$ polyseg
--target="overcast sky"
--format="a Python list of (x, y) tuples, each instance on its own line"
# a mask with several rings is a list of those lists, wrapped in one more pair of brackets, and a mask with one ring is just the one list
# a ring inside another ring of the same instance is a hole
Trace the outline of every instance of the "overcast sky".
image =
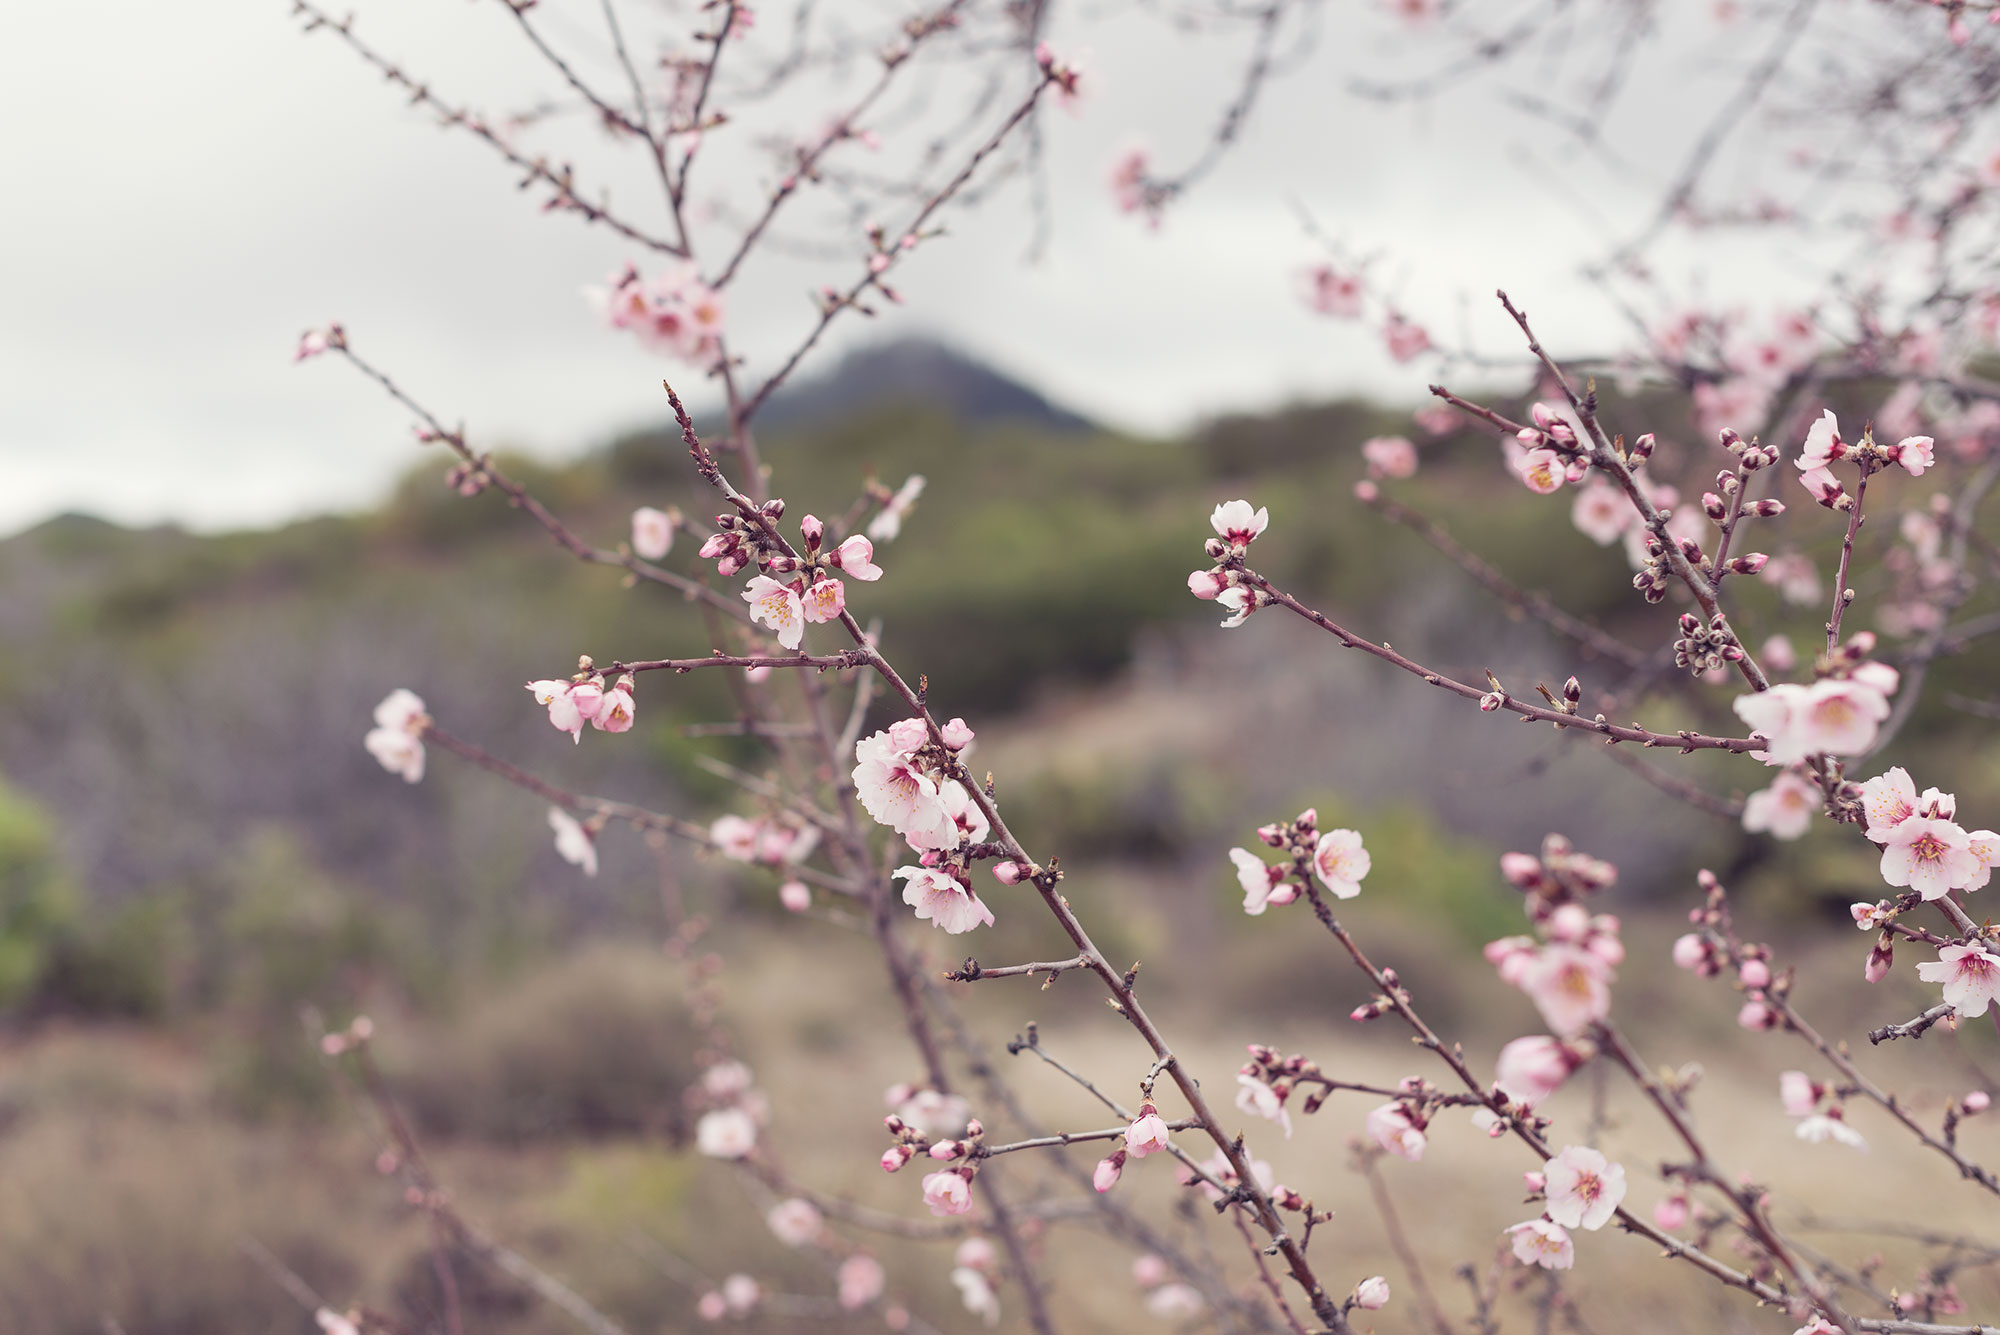
[[(406, 414), (331, 360), (293, 366), (290, 353), (303, 328), (339, 318), (362, 348), (478, 441), (569, 455), (660, 415), (659, 376), (695, 377), (603, 329), (580, 291), (641, 252), (572, 218), (541, 214), (517, 192), (511, 170), (473, 139), (434, 128), (328, 35), (303, 36), (286, 0), (67, 0), (13, 15), (0, 55), (0, 164), (10, 195), (0, 265), (0, 534), (70, 508), (121, 520), (225, 528), (368, 504), (417, 459)], [(1268, 89), (1237, 152), (1154, 232), (1112, 210), (1105, 175), (1120, 146), (1143, 135), (1169, 168), (1187, 157), (1227, 96), (1242, 44), (1187, 39), (1122, 11), (1095, 18), (1079, 7), (1054, 34), (1063, 49), (1086, 49), (1095, 95), (1048, 120), (1053, 230), (1040, 262), (1022, 260), (1031, 218), (1018, 188), (952, 225), (900, 272), (907, 305), (874, 322), (848, 318), (832, 343), (932, 330), (1085, 413), (1131, 429), (1169, 433), (1209, 414), (1360, 388), (1414, 402), (1427, 368), (1392, 366), (1367, 330), (1314, 317), (1298, 301), (1295, 274), (1318, 254), (1293, 209), (1300, 202), (1355, 250), (1382, 254), (1376, 273), (1416, 314), (1509, 352), (1488, 300), (1499, 284), (1534, 306), (1557, 346), (1597, 348), (1622, 326), (1576, 275), (1577, 262), (1644, 215), (1666, 173), (1589, 168), (1599, 185), (1561, 201), (1535, 179), (1571, 157), (1547, 128), (1503, 108), (1497, 84), (1473, 82), (1444, 99), (1393, 107), (1354, 98), (1345, 85), (1357, 73), (1409, 65), (1424, 40), (1373, 6), (1335, 4), (1315, 54)], [(541, 87), (503, 8), (486, 0), (352, 0), (361, 31), (458, 98), (490, 110)], [(851, 282), (855, 260), (762, 270), (731, 295), (730, 330), (754, 365), (768, 365), (811, 321), (807, 280)], [(535, 13), (594, 70), (605, 57), (592, 3), (546, 0)], [(1686, 126), (1642, 102), (1627, 123), (1641, 144)], [(653, 206), (637, 176), (614, 184), (636, 213)], [(1653, 77), (1681, 78), (1700, 33)], [(750, 42), (782, 41), (782, 24), (767, 18)], [(821, 114), (809, 100), (784, 110), (807, 125)], [(705, 151), (727, 161), (726, 130)], [(740, 157), (750, 181), (766, 160)]]

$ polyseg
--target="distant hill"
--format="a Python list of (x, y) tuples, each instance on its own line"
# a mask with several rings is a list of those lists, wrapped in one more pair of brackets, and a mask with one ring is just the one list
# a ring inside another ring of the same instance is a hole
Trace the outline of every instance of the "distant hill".
[(1007, 423), (1030, 427), (1049, 434), (1079, 434), (1097, 431), (1095, 423), (1050, 401), (1044, 395), (941, 342), (927, 337), (908, 337), (854, 349), (825, 373), (781, 389), (758, 416), (759, 425), (765, 429), (836, 424), (890, 403), (913, 402), (945, 409), (959, 422), (976, 425)]

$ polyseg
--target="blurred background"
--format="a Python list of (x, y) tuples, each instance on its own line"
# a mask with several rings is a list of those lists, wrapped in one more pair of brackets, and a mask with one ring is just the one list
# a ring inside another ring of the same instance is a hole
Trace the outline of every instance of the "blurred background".
[[(915, 1184), (878, 1173), (880, 1088), (914, 1077), (871, 946), (778, 908), (774, 875), (607, 836), (593, 881), (554, 857), (537, 803), (445, 761), (408, 789), (360, 749), (371, 706), (394, 686), (416, 689), (447, 728), (564, 785), (708, 821), (737, 797), (699, 758), (764, 765), (753, 746), (687, 731), (735, 715), (718, 673), (641, 683), (636, 731), (571, 747), (520, 691), (575, 659), (704, 653), (707, 631), (675, 596), (571, 564), (498, 495), (457, 498), (398, 410), (333, 364), (290, 365), (298, 330), (333, 317), (593, 542), (616, 545), (636, 504), (710, 511), (655, 400), (661, 365), (603, 329), (577, 292), (626, 258), (601, 236), (522, 206), (504, 169), (426, 126), (326, 40), (300, 38), (281, 3), (47, 8), (0, 52), (0, 86), (11, 178), (43, 183), (9, 219), (0, 389), (0, 1157), (0, 1327), (33, 1335), (310, 1330), (310, 1318), (250, 1253), (266, 1249), (338, 1307), (355, 1297), (429, 1330), (440, 1313), (423, 1221), (371, 1167), (378, 1144), (312, 1046), (314, 1027), (371, 1016), (390, 1078), (463, 1208), (635, 1332), (692, 1328), (696, 1277), (743, 1269), (808, 1292), (827, 1281), (774, 1246), (732, 1174), (687, 1152), (683, 1088), (698, 1069), (681, 968), (661, 954), (663, 888), (710, 912), (726, 954), (722, 1016), (771, 1095), (800, 1176), (911, 1215)], [(1356, 627), (1460, 678), (1614, 686), (1622, 673), (1512, 615), (1416, 536), (1353, 502), (1365, 439), (1413, 436), (1425, 466), (1396, 492), (1523, 586), (1650, 652), (1671, 639), (1672, 616), (1635, 598), (1626, 564), (1499, 473), (1488, 436), (1413, 425), (1428, 367), (1397, 367), (1364, 330), (1315, 318), (1298, 298), (1298, 270), (1323, 255), (1300, 210), (1363, 250), (1396, 243), (1377, 271), (1398, 298), (1512, 357), (1482, 294), (1503, 280), (1576, 352), (1602, 352), (1626, 322), (1574, 270), (1584, 251), (1658, 205), (1636, 185), (1579, 211), (1504, 207), (1547, 147), (1535, 122), (1481, 114), (1505, 99), (1455, 89), (1417, 103), (1357, 96), (1355, 71), (1422, 55), (1400, 18), (1325, 18), (1216, 177), (1155, 233), (1112, 209), (1101, 180), (1126, 135), (1200, 136), (1217, 107), (1161, 109), (1217, 57), (1168, 29), (1077, 21), (1105, 85), (1076, 115), (1051, 117), (1047, 219), (1014, 193), (963, 219), (904, 279), (910, 307), (849, 328), (764, 419), (763, 448), (795, 513), (843, 511), (868, 477), (930, 486), (857, 604), (944, 711), (972, 721), (1013, 827), (1063, 860), (1067, 889), (1113, 958), (1143, 959), (1162, 1021), (1220, 1084), (1255, 1040), (1383, 1081), (1416, 1071), (1403, 1036), (1346, 1022), (1368, 989), (1294, 920), (1245, 920), (1224, 851), (1305, 806), (1365, 833), (1375, 866), (1352, 921), (1485, 1070), (1501, 1042), (1541, 1028), (1525, 998), (1499, 989), (1477, 948), (1522, 923), (1494, 859), (1561, 830), (1623, 871), (1605, 907), (1625, 917), (1631, 950), (1616, 1008), (1657, 1063), (1705, 1062), (1698, 1113), (1784, 1195), (1817, 1200), (1830, 1252), (1856, 1217), (1987, 1227), (1943, 1164), (1915, 1158), (1857, 1108), (1874, 1157), (1793, 1142), (1772, 1074), (1812, 1054), (1734, 1029), (1735, 995), (1666, 967), (1701, 866), (1724, 877), (1748, 926), (1801, 968), (1800, 1004), (1834, 1035), (1911, 1017), (1934, 999), (1905, 969), (1868, 991), (1846, 905), (1881, 889), (1852, 831), (1779, 844), (1666, 795), (1593, 747), (1481, 714), (1273, 616), (1225, 634), (1187, 593), (1214, 503), (1241, 495), (1272, 510), (1259, 568)], [(1439, 1132), (1427, 1162), (1386, 1166), (1451, 1312), (1469, 1309), (1450, 1266), (1489, 1263), (1519, 1165), (1466, 1125)], [(1772, 1315), (1690, 1286), (1637, 1242), (1593, 1234), (1573, 1287), (1585, 1329), (1767, 1331)], [(1936, 667), (1927, 703), (1886, 753), (1978, 814), (2000, 803), (1991, 737), (1945, 698), (1987, 699), (1995, 663), (1979, 650)], [(965, 1004), (989, 1047), (1036, 1020), (1049, 1047), (1129, 1086), (1146, 1063), (1080, 979), (1044, 991), (988, 984)], [(1392, 1268), (1345, 1150), (1366, 1106), (1338, 1100), (1269, 1150), (1282, 1178), (1340, 1211), (1355, 1278)], [(362, 11), (379, 36), (498, 100), (517, 88), (519, 55), (489, 14), (443, 2)], [(1868, 1057), (1920, 1109), (2000, 1077), (1993, 1036), (1976, 1026)], [(1658, 472), (1695, 483), (1712, 467), (1678, 393), (1604, 385), (1610, 420), (1661, 436)], [(1137, 1299), (1119, 1255), (1090, 1241), (1054, 1266), (1059, 1296), (1090, 1326), (1130, 1328)], [(1669, 1151), (1616, 1092), (1583, 1083), (1552, 1109), (1603, 1127), (1651, 1209), (1645, 1164)], [(464, 1268), (475, 1329), (512, 1335), (571, 1328), (515, 1280)], [(751, 348), (786, 347), (808, 310), (783, 267), (731, 309)], [(1731, 731), (1730, 689), (1668, 686), (1620, 706), (1651, 725)], [(895, 1281), (940, 1328), (965, 1327), (937, 1243), (887, 1255)], [(1660, 21), (1664, 74), (1704, 78), (1730, 34), (1706, 8)], [(1054, 929), (1000, 893), (982, 960), (1054, 958)], [(1716, 249), (1704, 272), (1763, 306), (1809, 276)], [(1743, 619), (1809, 646), (1822, 613), (1744, 580)], [(1726, 805), (1756, 773), (1709, 755), (1658, 761)], [(1042, 1070), (1016, 1072), (1032, 1106), (1062, 1125), (1103, 1120)], [(1462, 370), (1518, 410), (1523, 376), (1466, 358)], [(1839, 534), (1824, 523), (1791, 530), (1829, 574)], [(1685, 141), (1637, 100), (1638, 147)], [(1978, 1267), (1958, 1278), (1976, 1312), (2000, 1296)], [(1915, 1253), (1890, 1247), (1884, 1276), (1914, 1275)], [(1834, 405), (1864, 416), (1893, 381)], [(941, 970), (967, 943), (923, 940)]]

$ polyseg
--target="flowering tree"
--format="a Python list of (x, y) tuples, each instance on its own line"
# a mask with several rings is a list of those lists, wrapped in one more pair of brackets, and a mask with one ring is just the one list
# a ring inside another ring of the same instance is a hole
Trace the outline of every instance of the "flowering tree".
[[(643, 255), (594, 294), (607, 323), (721, 389), (719, 420), (698, 423), (671, 383), (665, 390), (691, 468), (716, 499), (710, 519), (637, 505), (627, 541), (598, 546), (372, 362), (339, 324), (307, 333), (299, 357), (339, 356), (416, 414), (419, 438), (454, 453), (449, 483), (467, 496), (497, 491), (575, 558), (675, 592), (714, 628), (709, 656), (557, 664), (526, 688), (556, 731), (607, 746), (632, 729), (651, 682), (696, 672), (729, 673), (777, 778), (740, 774), (743, 809), (710, 822), (566, 790), (450, 731), (451, 701), (392, 690), (364, 743), (387, 770), (414, 785), (437, 749), (545, 803), (556, 849), (586, 876), (616, 831), (687, 842), (766, 877), (784, 907), (867, 938), (893, 991), (918, 1078), (889, 1091), (881, 1169), (913, 1178), (907, 1214), (883, 1216), (786, 1166), (787, 1110), (771, 1108), (723, 1025), (701, 913), (669, 923), (709, 1060), (692, 1098), (698, 1152), (733, 1165), (766, 1198), (774, 1239), (826, 1262), (825, 1294), (773, 1294), (751, 1272), (689, 1278), (700, 1316), (871, 1313), (895, 1330), (929, 1325), (876, 1257), (887, 1247), (947, 1240), (964, 1308), (991, 1323), (1014, 1306), (1038, 1332), (1064, 1325), (1046, 1240), (1054, 1223), (1094, 1225), (1127, 1249), (1151, 1314), (1235, 1330), (1459, 1329), (1425, 1273), (1457, 1262), (1404, 1235), (1384, 1194), (1380, 1222), (1335, 1221), (1304, 1188), (1276, 1183), (1256, 1146), (1312, 1113), (1351, 1129), (1364, 1173), (1385, 1156), (1417, 1162), (1446, 1118), (1512, 1145), (1530, 1200), (1470, 1282), (1471, 1323), (1490, 1332), (1521, 1274), (1549, 1274), (1535, 1302), (1585, 1328), (1555, 1276), (1615, 1244), (1581, 1236), (1616, 1226), (1694, 1282), (1741, 1291), (1779, 1330), (1971, 1335), (1952, 1277), (1981, 1244), (1936, 1234), (1936, 1263), (1907, 1283), (1808, 1248), (1701, 1114), (1691, 1073), (1661, 1074), (1613, 1018), (1622, 924), (1597, 906), (1619, 869), (1556, 833), (1501, 859), (1497, 875), (1519, 892), (1525, 930), (1485, 947), (1499, 984), (1526, 994), (1547, 1028), (1478, 1058), (1436, 1028), (1415, 993), (1340, 921), (1339, 904), (1396, 883), (1356, 829), (1323, 827), (1314, 809), (1263, 826), (1229, 853), (1250, 917), (1304, 916), (1374, 993), (1348, 1020), (1401, 1026), (1421, 1052), (1393, 1085), (1346, 1078), (1333, 1026), (1319, 1055), (1249, 1043), (1231, 1105), (1185, 1060), (1148, 1005), (1154, 990), (1201, 985), (1114, 964), (1071, 899), (1059, 856), (1008, 823), (995, 777), (971, 766), (977, 730), (950, 707), (951, 689), (890, 660), (868, 618), (868, 585), (898, 577), (893, 545), (926, 483), (859, 481), (856, 497), (787, 497), (757, 451), (757, 414), (836, 321), (901, 300), (893, 271), (1009, 166), (1033, 168), (1042, 108), (1088, 91), (1090, 76), (1041, 41), (1044, 7), (957, 1), (902, 16), (864, 44), (800, 18), (789, 50), (756, 54), (752, 10), (720, 0), (640, 35), (608, 0), (601, 16), (622, 80), (599, 88), (544, 35), (533, 0), (499, 0), (559, 81), (558, 107), (582, 108), (655, 176), (660, 198), (647, 214), (617, 210), (528, 140), (553, 112), (496, 122), (455, 104), (310, 3), (297, 9), (442, 120), (502, 156), (547, 208), (613, 230)], [(1855, 225), (1921, 252), (1924, 261), (1755, 320), (1734, 307), (1670, 306), (1619, 352), (1559, 359), (1504, 292), (1497, 313), (1525, 351), (1526, 400), (1435, 383), (1415, 433), (1498, 441), (1497, 474), (1558, 505), (1659, 610), (1658, 649), (1627, 643), (1514, 583), (1392, 492), (1443, 445), (1385, 436), (1359, 443), (1358, 503), (1417, 532), (1497, 597), (1587, 653), (1610, 684), (1468, 681), (1367, 636), (1259, 570), (1267, 507), (1219, 497), (1189, 589), (1253, 636), (1279, 611), (1465, 705), (1467, 724), (1512, 715), (1604, 752), (1668, 794), (1774, 840), (1816, 835), (1879, 867), (1880, 897), (1853, 905), (1870, 983), (1894, 969), (1897, 945), (1938, 1003), (1868, 1034), (1878, 1045), (1984, 1017), (2000, 989), (2000, 945), (1967, 900), (1989, 882), (2000, 839), (1951, 795), (1872, 759), (1907, 723), (1930, 665), (2000, 626), (1991, 615), (1961, 617), (1993, 555), (1978, 514), (2000, 471), (2000, 389), (1977, 371), (2000, 310), (1982, 238), (2000, 212), (1977, 121), (2000, 91), (2000, 49), (1972, 31), (1979, 5), (1902, 3), (1869, 18), (1908, 55), (1886, 87), (1912, 93), (1839, 183), (1885, 204)], [(1896, 1095), (1794, 1003), (1801, 981), (1775, 947), (1739, 933), (1724, 884), (1703, 871), (1673, 962), (1741, 992), (1740, 1026), (1772, 1034), (1778, 1106), (1807, 1141), (1860, 1148), (1849, 1106), (1872, 1105), (1972, 1191), (2000, 1195), (2000, 1179), (1959, 1146), (1960, 1124), (1990, 1106), (1982, 1089), (1926, 1105)], [(374, 1099), (412, 1204), (430, 1218), (449, 1323), (458, 1335), (455, 1265), (499, 1265), (598, 1335), (615, 1320), (465, 1217), (430, 1171), (357, 1022), (322, 1042)], [(1133, 1040), (1122, 1067), (1084, 1072), (1031, 1025), (1005, 1046), (1038, 1062), (1003, 1073), (961, 1006), (966, 990), (1085, 974)], [(857, 241), (788, 353), (756, 366), (731, 348), (731, 285), (792, 227)], [(735, 119), (779, 85), (865, 49), (872, 80), (811, 133), (782, 140), (746, 204), (693, 208), (696, 169), (742, 147)], [(1275, 2), (1239, 15), (1254, 44), (1211, 138), (1171, 177), (1127, 153), (1111, 175), (1115, 204), (1158, 224), (1241, 131), (1299, 6)], [(1330, 233), (1327, 260), (1303, 274), (1304, 299), (1329, 318), (1373, 322), (1393, 358), (1471, 374), (1490, 359), (1438, 337)], [(1621, 1163), (1542, 1105), (1584, 1068), (1621, 1073), (1680, 1148), (1663, 1164)], [(1661, 239), (1730, 221), (1789, 228), (1810, 220), (1776, 205), (1725, 218), (1700, 201), (1721, 136), (1671, 181), (1661, 216), (1598, 271), (1608, 294), (1634, 305), (1661, 286), (1640, 258)], [(976, 77), (965, 119), (884, 173), (849, 166), (900, 130), (889, 98), (926, 61)], [(1496, 68), (1550, 35), (1545, 15), (1496, 40), (1438, 5), (1397, 4), (1439, 56), (1460, 43)], [(930, 962), (1015, 913), (1051, 924), (1062, 953), (1030, 962)], [(1683, 394), (1712, 445), (1670, 446), (1635, 393), (1629, 409), (1601, 399), (1593, 372)], [(1129, 1199), (1156, 1155), (1227, 1246), (1218, 1253)], [(1016, 1088), (1023, 1069), (1073, 1081), (1102, 1106), (1101, 1125), (1041, 1125)], [(1823, 645), (1754, 630), (1753, 579), (1795, 604), (1826, 603)], [(1723, 17), (1769, 28), (1773, 52), (1748, 78), (1758, 90), (1811, 27), (1804, 5)], [(1726, 798), (1644, 752), (1723, 756), (1755, 791)], [(1389, 1239), (1403, 1279), (1357, 1273), (1344, 1243), (1360, 1230)], [(1650, 6), (1605, 4), (1585, 35), (1630, 38)], [(364, 1304), (318, 1313), (329, 1332), (395, 1328)], [(1804, 547), (1839, 534), (1830, 596)], [(1886, 506), (1902, 518), (1887, 546), (1862, 530)], [(1650, 1213), (1625, 1204), (1641, 1178), (1663, 1187)], [(1828, 400), (1861, 401), (1868, 424), (1843, 427)], [(1643, 699), (1671, 720), (1616, 722)]]

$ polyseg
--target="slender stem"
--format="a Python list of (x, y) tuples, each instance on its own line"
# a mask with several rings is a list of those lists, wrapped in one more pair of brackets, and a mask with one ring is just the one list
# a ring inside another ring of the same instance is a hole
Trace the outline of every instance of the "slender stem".
[(1839, 646), (1841, 625), (1844, 613), (1854, 594), (1848, 583), (1855, 537), (1863, 520), (1863, 504), (1869, 473), (1865, 465), (1856, 486), (1847, 527), (1837, 568), (1832, 610), (1826, 626), (1828, 655), (1832, 654)]

